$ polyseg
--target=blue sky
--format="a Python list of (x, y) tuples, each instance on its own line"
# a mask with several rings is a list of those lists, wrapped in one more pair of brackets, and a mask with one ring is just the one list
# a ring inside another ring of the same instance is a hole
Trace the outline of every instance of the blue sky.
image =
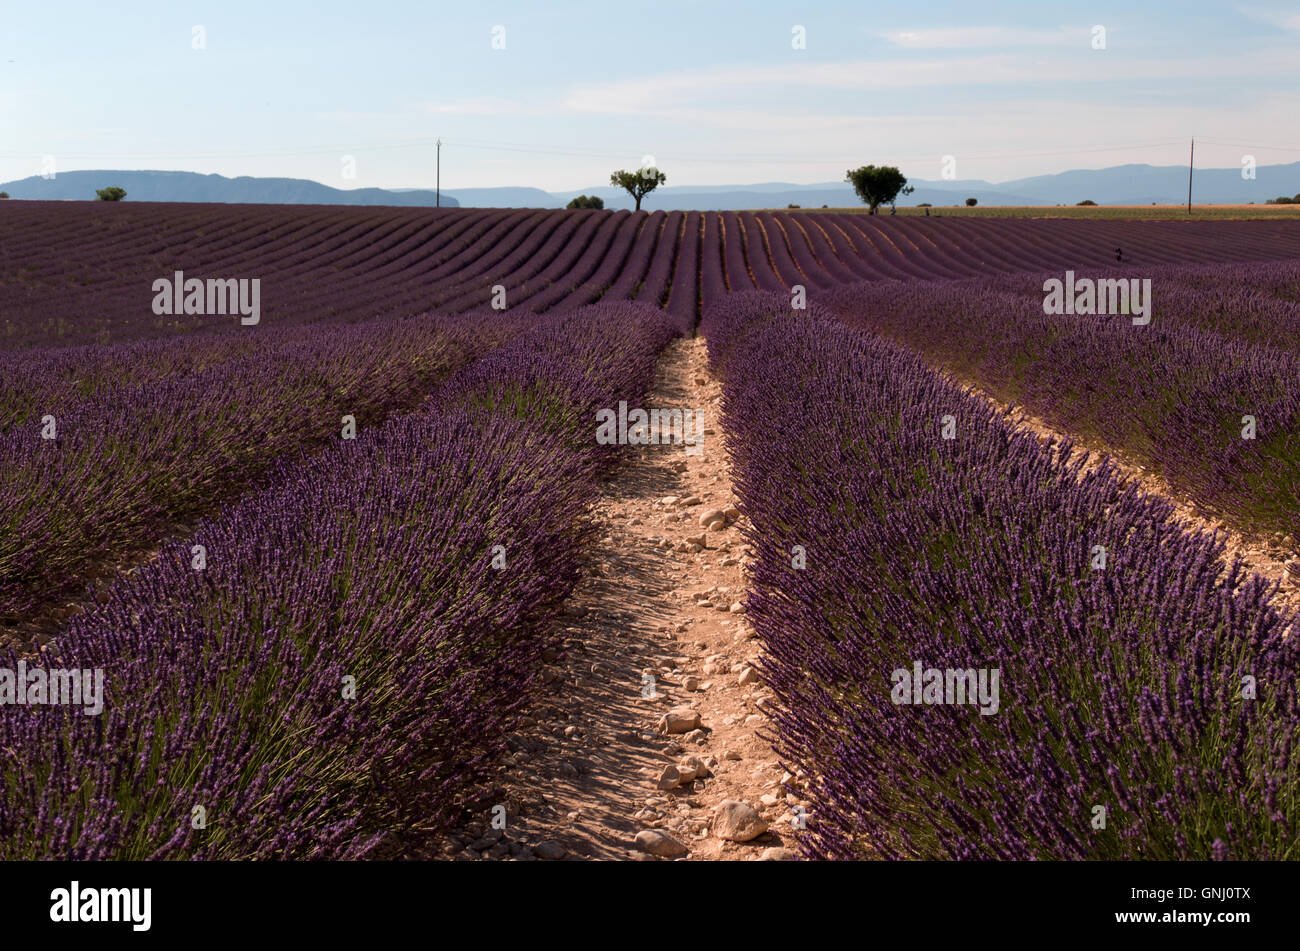
[[(155, 168), (311, 178), (337, 187), (421, 187), (433, 185), (434, 137), (443, 138), (443, 188), (522, 184), (561, 191), (606, 183), (611, 168), (636, 166), (651, 155), (673, 185), (839, 181), (846, 168), (871, 162), (898, 164), (909, 177), (939, 179), (943, 155), (955, 156), (956, 177), (996, 180), (1135, 161), (1179, 165), (1196, 134), (1198, 167), (1236, 167), (1249, 152), (1263, 165), (1300, 161), (1300, 4), (1145, 0), (1141, 3), (800, 3), (655, 0), (645, 4), (358, 2), (72, 2), (9, 2), (0, 20), (0, 182), (39, 173), (47, 155), (58, 169)], [(1105, 49), (1092, 48), (1096, 26), (1105, 27)], [(807, 46), (794, 49), (795, 27), (803, 27)], [(205, 48), (195, 48), (195, 27), (203, 27)]]

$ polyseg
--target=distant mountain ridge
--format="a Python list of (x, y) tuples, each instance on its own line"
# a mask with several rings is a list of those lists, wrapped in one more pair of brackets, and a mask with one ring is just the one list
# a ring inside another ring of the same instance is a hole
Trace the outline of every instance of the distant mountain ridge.
[[(127, 201), (168, 201), (433, 206), (436, 193), (427, 189), (339, 189), (304, 179), (232, 177), (176, 171), (106, 171), (64, 172), (49, 180), (36, 176), (0, 185), (15, 199), (93, 199), (95, 190), (117, 184), (128, 192)], [(1095, 170), (1076, 170), (994, 183), (982, 180), (910, 179), (916, 191), (898, 204), (955, 205), (972, 196), (982, 205), (1073, 205), (1087, 198), (1101, 205), (1139, 205), (1179, 203), (1187, 199), (1187, 167), (1131, 164)], [(644, 198), (643, 210), (737, 210), (784, 207), (792, 203), (807, 208), (860, 206), (851, 186), (843, 182), (805, 184), (771, 182), (745, 185), (695, 186), (664, 186)], [(1258, 167), (1254, 179), (1243, 178), (1239, 168), (1194, 170), (1193, 201), (1198, 204), (1262, 204), (1270, 198), (1300, 194), (1300, 162)], [(634, 207), (627, 193), (606, 185), (578, 191), (548, 192), (535, 187), (464, 188), (441, 192), (443, 206), (561, 208), (579, 194), (600, 196), (611, 210)]]
[[(397, 192), (377, 188), (337, 189), (311, 180), (287, 178), (227, 177), (221, 175), (174, 171), (89, 170), (57, 173), (53, 179), (35, 176), (0, 185), (13, 199), (94, 200), (96, 190), (111, 186), (123, 187), (127, 193), (126, 201), (367, 205), (434, 206), (436, 196), (434, 190), (413, 190)], [(441, 199), (444, 206), (457, 206), (456, 200), (444, 192)]]

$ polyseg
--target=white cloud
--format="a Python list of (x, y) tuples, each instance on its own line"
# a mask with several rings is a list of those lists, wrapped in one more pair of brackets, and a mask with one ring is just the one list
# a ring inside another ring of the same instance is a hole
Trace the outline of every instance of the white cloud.
[(1059, 54), (1047, 59), (1034, 55), (1006, 53), (895, 60), (881, 60), (679, 72), (575, 87), (550, 108), (569, 114), (670, 115), (697, 102), (712, 100), (722, 91), (738, 90), (760, 99), (766, 89), (904, 90), (919, 87), (968, 86), (975, 84), (1005, 84), (1028, 90), (1041, 83), (1128, 81), (1154, 82), (1180, 80), (1247, 79), (1266, 87), (1267, 77), (1300, 73), (1300, 59), (1293, 50), (1282, 49), (1208, 59), (1132, 57), (1084, 48), (1073, 56)]

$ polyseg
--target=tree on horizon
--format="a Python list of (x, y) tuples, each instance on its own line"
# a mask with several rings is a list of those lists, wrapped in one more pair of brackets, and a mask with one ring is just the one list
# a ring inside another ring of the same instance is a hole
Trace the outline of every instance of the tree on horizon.
[(907, 184), (907, 179), (897, 167), (868, 165), (847, 171), (845, 181), (851, 183), (859, 198), (869, 206), (869, 213), (875, 215), (880, 204), (888, 203), (893, 207), (898, 194), (908, 195), (915, 189)]
[(632, 172), (620, 170), (611, 173), (610, 184), (627, 190), (635, 201), (635, 210), (640, 211), (642, 198), (660, 185), (666, 183), (666, 175), (653, 166)]

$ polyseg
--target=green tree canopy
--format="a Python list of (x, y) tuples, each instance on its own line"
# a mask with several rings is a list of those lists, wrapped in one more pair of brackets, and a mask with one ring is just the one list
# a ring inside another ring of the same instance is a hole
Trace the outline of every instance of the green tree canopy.
[(642, 198), (667, 181), (665, 174), (653, 167), (639, 169), (634, 172), (619, 170), (612, 173), (610, 179), (610, 184), (627, 190), (634, 199), (636, 210), (640, 210)]
[(119, 201), (126, 197), (127, 192), (123, 189), (119, 187), (114, 186), (96, 191), (97, 200), (104, 201)]
[(597, 196), (586, 196), (585, 194), (576, 197), (571, 200), (566, 207), (568, 209), (604, 209), (604, 204), (603, 199)]
[(907, 185), (907, 179), (897, 167), (868, 165), (846, 172), (846, 181), (852, 184), (860, 200), (869, 205), (871, 213), (875, 214), (878, 206), (883, 203), (889, 203), (892, 207), (899, 194), (907, 195), (913, 192), (914, 188)]
[(978, 204), (977, 198), (972, 197), (968, 197), (965, 201), (966, 206), (970, 207), (974, 207)]

